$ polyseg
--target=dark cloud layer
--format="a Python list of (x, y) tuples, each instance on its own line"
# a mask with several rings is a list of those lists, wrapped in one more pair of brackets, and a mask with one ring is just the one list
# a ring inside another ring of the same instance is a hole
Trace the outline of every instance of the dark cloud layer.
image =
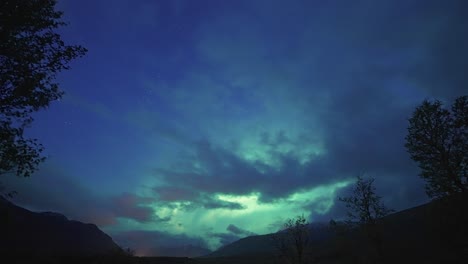
[(245, 230), (234, 225), (235, 224), (231, 224), (225, 229), (236, 235), (245, 236), (249, 236), (254, 235), (256, 234), (247, 230)]
[(207, 237), (212, 238), (218, 239), (221, 246), (222, 247), (238, 240), (241, 238), (240, 236), (232, 233), (211, 233), (207, 235), (209, 236)]
[(183, 205), (184, 209), (192, 209), (202, 207), (206, 209), (215, 209), (222, 208), (234, 210), (243, 209), (243, 206), (239, 203), (223, 201), (218, 200), (204, 192), (204, 190), (200, 189), (196, 190), (190, 188), (186, 186), (177, 186), (172, 185), (168, 186), (159, 186), (152, 188), (156, 197), (155, 199), (159, 201), (164, 203), (179, 202), (190, 202), (186, 205)]
[[(297, 171), (302, 170), (301, 166), (298, 161), (285, 156), (280, 157), (284, 164), (280, 172), (263, 163), (252, 164), (244, 160), (228, 150), (220, 147), (216, 147), (206, 141), (201, 141), (196, 146), (196, 154), (190, 159), (200, 163), (203, 168), (202, 171), (193, 170), (193, 168), (185, 168), (185, 171), (158, 170), (157, 176), (162, 177), (166, 182), (179, 186), (181, 185), (180, 189), (190, 190), (197, 190), (198, 192), (213, 193), (242, 194), (246, 194), (257, 191), (262, 194), (262, 199), (267, 199), (274, 198), (285, 195), (294, 191), (298, 188), (303, 188), (310, 185), (305, 183), (304, 178), (309, 177), (304, 173), (299, 175)], [(259, 172), (257, 165), (269, 170), (265, 172)], [(157, 188), (164, 190), (164, 187)], [(170, 185), (170, 189), (175, 188)], [(318, 179), (318, 183), (322, 179)]]
[(171, 219), (167, 217), (163, 218), (158, 218), (155, 213), (152, 207), (146, 206), (141, 206), (141, 204), (147, 203), (153, 200), (148, 198), (143, 198), (133, 194), (127, 193), (123, 193), (122, 195), (115, 197), (111, 199), (111, 208), (117, 217), (122, 217), (132, 219), (140, 222), (159, 221), (168, 221)]
[[(319, 115), (319, 125), (324, 131), (326, 154), (315, 158), (303, 165), (290, 153), (277, 154), (282, 165), (279, 170), (259, 161), (255, 163), (245, 161), (231, 150), (206, 140), (195, 142), (195, 153), (187, 159), (198, 161), (204, 170), (189, 167), (160, 171), (156, 174), (169, 184), (169, 188), (177, 187), (211, 193), (247, 194), (253, 192), (260, 192), (262, 201), (270, 201), (309, 187), (331, 182), (365, 172), (376, 179), (383, 194), (398, 193), (387, 200), (398, 208), (423, 202), (426, 198), (421, 188), (422, 182), (417, 179), (418, 170), (403, 147), (407, 121), (415, 106), (425, 98), (437, 97), (451, 99), (462, 94), (466, 85), (466, 75), (464, 71), (468, 55), (462, 47), (467, 40), (467, 20), (461, 11), (467, 4), (463, 1), (450, 1), (442, 3), (438, 1), (397, 1), (359, 1), (352, 4), (337, 1), (324, 4), (312, 3), (293, 4), (280, 7), (302, 14), (292, 18), (274, 4), (264, 17), (258, 19), (270, 23), (273, 16), (283, 23), (299, 24), (298, 20), (306, 16), (298, 10), (304, 9), (311, 13), (309, 23), (315, 26), (317, 42), (330, 44), (319, 49), (315, 64), (321, 67), (311, 67), (311, 72), (318, 69), (317, 79), (312, 81), (323, 86), (325, 90), (308, 89), (304, 82), (302, 90), (291, 91), (311, 100), (309, 110), (315, 110), (313, 105), (326, 96), (327, 100), (319, 104), (326, 110)], [(290, 139), (264, 131), (259, 140), (262, 144), (271, 145)], [(278, 31), (291, 29), (293, 27), (283, 26)], [(275, 50), (277, 44), (273, 44), (266, 49)], [(265, 36), (269, 34), (269, 27), (265, 27)], [(298, 144), (308, 145), (307, 140)]]
[(221, 246), (221, 247), (229, 244), (240, 239), (241, 238), (248, 236), (257, 235), (253, 232), (251, 232), (247, 230), (240, 228), (233, 224), (229, 224), (226, 229), (227, 233), (225, 232), (209, 232), (208, 235), (209, 237), (218, 239)]

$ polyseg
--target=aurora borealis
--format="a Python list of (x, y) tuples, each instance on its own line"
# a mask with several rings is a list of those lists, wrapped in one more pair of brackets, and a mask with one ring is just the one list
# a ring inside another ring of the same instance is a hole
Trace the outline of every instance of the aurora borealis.
[(48, 159), (30, 179), (5, 178), (6, 185), (18, 191), (15, 202), (33, 210), (57, 211), (72, 219), (95, 223), (114, 238), (120, 245), (133, 247), (140, 256), (160, 247), (178, 247), (193, 245), (214, 249), (248, 235), (275, 232), (286, 218), (304, 214), (311, 222), (342, 218), (346, 215), (336, 197), (346, 194), (355, 176), (363, 172), (376, 178), (377, 190), (389, 207), (399, 210), (427, 202), (423, 182), (417, 177), (418, 169), (404, 149), (407, 120), (416, 105), (426, 98), (450, 101), (466, 92), (468, 52), (468, 19), (462, 14), (468, 7), (466, 1), (405, 0), (319, 1), (254, 0), (250, 1), (183, 0), (135, 1), (79, 1), (61, 0), (58, 5), (69, 24), (61, 33), (65, 40), (82, 45), (90, 51), (85, 57), (73, 62), (72, 69), (60, 75), (60, 84), (66, 95), (48, 109), (37, 114), (28, 135), (39, 139), (45, 146)]

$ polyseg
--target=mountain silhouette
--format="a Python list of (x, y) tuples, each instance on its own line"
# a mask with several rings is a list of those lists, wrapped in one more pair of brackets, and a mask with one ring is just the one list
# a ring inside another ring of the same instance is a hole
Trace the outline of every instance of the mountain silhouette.
[[(467, 263), (459, 261), (468, 257), (468, 248), (466, 248), (466, 237), (459, 229), (463, 224), (458, 216), (454, 215), (454, 210), (459, 211), (461, 215), (466, 215), (468, 208), (462, 205), (452, 206), (447, 206), (447, 201), (434, 201), (429, 203), (418, 206), (391, 214), (379, 220), (377, 224), (381, 235), (385, 261), (392, 263)], [(311, 230), (310, 235), (311, 242), (308, 246), (308, 254), (312, 255), (311, 259), (323, 263), (360, 263), (368, 256), (372, 246), (356, 228), (348, 228), (346, 232), (339, 234), (329, 225), (319, 223), (310, 225)], [(224, 259), (224, 263), (234, 263), (242, 259), (248, 262), (254, 258), (266, 259), (279, 254), (274, 244), (273, 234), (267, 234), (247, 237), (224, 246), (205, 256), (205, 258), (219, 258)], [(460, 233), (460, 237), (465, 238), (461, 245), (455, 236)], [(343, 227), (348, 226), (343, 223), (337, 223)]]
[(52, 212), (36, 213), (15, 205), (0, 196), (0, 253), (4, 255), (41, 256), (82, 256), (103, 255), (121, 251), (119, 247), (112, 239), (112, 238), (103, 232), (94, 224), (87, 224), (77, 221), (69, 220), (63, 215)]
[[(246, 256), (268, 256), (275, 255), (277, 250), (273, 238), (274, 234), (268, 234), (264, 235), (256, 235), (243, 238), (229, 244), (228, 244), (209, 254), (203, 257), (223, 257)], [(319, 244), (330, 239), (334, 235), (325, 223), (314, 223), (309, 225), (309, 229), (311, 234), (310, 240), (312, 244)], [(280, 235), (285, 235), (280, 232)]]

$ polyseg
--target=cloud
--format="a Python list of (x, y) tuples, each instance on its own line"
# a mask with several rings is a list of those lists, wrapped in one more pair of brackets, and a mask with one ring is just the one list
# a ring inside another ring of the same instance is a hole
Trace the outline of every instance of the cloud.
[(238, 203), (229, 202), (218, 200), (200, 190), (196, 191), (196, 190), (185, 187), (165, 186), (157, 186), (153, 188), (153, 189), (158, 201), (165, 203), (182, 202), (188, 202), (189, 204), (185, 205), (183, 209), (189, 209), (193, 208), (202, 207), (208, 209), (214, 209), (223, 208), (233, 210), (243, 209), (242, 205)]
[(131, 219), (141, 222), (156, 221), (167, 221), (171, 218), (156, 218), (153, 208), (146, 206), (141, 206), (140, 203), (147, 203), (149, 200), (130, 193), (124, 193), (119, 196), (111, 198), (111, 208), (117, 217), (123, 217)]
[(224, 208), (232, 210), (237, 210), (244, 209), (245, 207), (239, 203), (222, 201), (216, 200), (213, 199), (213, 200), (206, 202), (203, 204), (204, 208), (209, 209), (213, 209)]
[[(250, 87), (255, 91), (252, 96), (263, 107), (251, 110), (251, 116), (258, 115), (276, 124), (284, 123), (285, 116), (292, 120), (307, 116), (315, 117), (315, 122), (300, 122), (305, 134), (311, 135), (320, 131), (318, 138), (324, 149), (324, 154), (311, 158), (307, 164), (298, 165), (297, 157), (293, 157), (300, 148), (292, 147), (290, 151), (279, 158), (284, 167), (276, 174), (269, 170), (270, 165), (260, 161), (255, 165), (242, 163), (244, 157), (238, 156), (247, 173), (237, 173), (246, 186), (237, 186), (221, 168), (212, 174), (223, 184), (212, 189), (223, 190), (223, 186), (230, 186), (233, 192), (246, 193), (256, 188), (263, 194), (275, 197), (287, 194), (287, 191), (275, 193), (274, 187), (263, 187), (269, 180), (259, 172), (261, 168), (282, 184), (283, 190), (295, 191), (302, 185), (312, 184), (314, 177), (331, 180), (354, 175), (362, 171), (368, 171), (384, 181), (393, 183), (386, 188), (400, 188), (396, 181), (383, 179), (388, 176), (398, 178), (402, 183), (417, 174), (417, 168), (410, 160), (403, 147), (406, 130), (406, 120), (414, 107), (428, 93), (424, 86), (431, 82), (421, 75), (415, 84), (412, 68), (424, 61), (415, 51), (421, 47), (423, 52), (435, 42), (426, 40), (448, 33), (446, 29), (433, 31), (429, 23), (421, 35), (408, 33), (416, 32), (435, 12), (440, 19), (455, 6), (449, 4), (441, 9), (434, 2), (417, 11), (415, 17), (412, 12), (400, 14), (397, 9), (410, 10), (418, 6), (415, 2), (394, 4), (387, 2), (382, 6), (366, 1), (357, 4), (365, 9), (338, 6), (309, 4), (311, 12), (325, 13), (317, 16), (311, 15), (303, 22), (302, 32), (289, 38), (279, 38), (277, 42), (265, 44), (271, 32), (254, 18), (236, 14), (228, 17), (218, 17), (215, 23), (207, 24), (202, 31), (199, 46), (200, 57), (215, 65), (220, 65), (217, 75), (224, 79), (224, 83), (235, 83), (240, 87)], [(254, 137), (262, 134), (263, 139), (252, 147), (271, 156), (276, 156), (269, 143), (267, 134), (276, 133), (267, 127), (263, 131), (249, 130), (244, 121), (236, 121), (237, 126), (246, 129), (247, 134), (221, 130), (239, 141), (245, 140), (248, 132)], [(286, 5), (279, 9), (268, 9), (267, 19), (282, 17), (278, 21), (296, 23), (295, 19), (304, 18), (286, 16), (285, 8), (301, 14), (302, 5)], [(209, 190), (210, 181), (199, 174), (182, 175), (177, 173), (176, 178), (194, 178), (199, 182), (195, 186)], [(218, 146), (216, 138), (209, 141), (215, 157), (222, 156), (220, 148), (224, 147), (236, 155), (236, 150), (228, 145)], [(282, 44), (303, 43), (304, 47), (288, 49), (285, 54), (276, 52)], [(285, 176), (287, 170), (297, 174), (304, 170), (309, 177), (303, 177), (296, 182)], [(195, 156), (208, 164), (218, 161), (209, 157), (209, 148), (205, 146), (205, 152)], [(397, 23), (404, 31), (390, 31), (396, 14), (400, 16)], [(267, 55), (272, 50), (282, 65), (272, 64)], [(442, 21), (443, 26), (453, 24), (457, 18)], [(287, 34), (282, 29), (289, 31), (290, 27), (281, 27), (277, 35)], [(307, 146), (312, 142), (304, 140), (295, 146)], [(420, 197), (408, 199), (408, 204), (414, 204)], [(375, 19), (382, 28), (367, 22)], [(301, 58), (284, 55), (294, 53), (301, 54)], [(295, 125), (283, 130), (291, 133)], [(439, 67), (438, 63), (429, 63), (430, 67)], [(230, 36), (222, 38), (224, 32), (229, 32)], [(272, 104), (280, 111), (269, 109)], [(452, 36), (465, 36), (456, 32)], [(247, 69), (244, 65), (255, 65)], [(332, 22), (329, 17), (337, 17)], [(280, 80), (276, 76), (286, 76)], [(298, 109), (303, 114), (295, 114)], [(396, 42), (400, 46), (392, 46)], [(418, 185), (412, 186), (419, 190)]]
[[(460, 14), (444, 19), (458, 4), (450, 3), (440, 9), (435, 0), (422, 7), (415, 1), (374, 3), (370, 0), (351, 5), (320, 4), (307, 2), (285, 5), (278, 2), (266, 5), (262, 1), (249, 6), (258, 14), (254, 17), (235, 7), (229, 10), (229, 15), (216, 15), (205, 21), (196, 20), (195, 58), (203, 63), (187, 70), (177, 81), (147, 79), (168, 103), (164, 105), (174, 117), (168, 126), (181, 128), (170, 134), (177, 136), (177, 153), (170, 162), (155, 169), (154, 176), (159, 197), (164, 202), (188, 201), (201, 204), (201, 197), (215, 197), (219, 194), (246, 196), (257, 193), (260, 203), (273, 204), (292, 195), (320, 186), (347, 180), (364, 171), (375, 178), (379, 191), (391, 207), (401, 209), (427, 201), (422, 182), (417, 176), (418, 168), (410, 159), (403, 146), (408, 118), (415, 106), (425, 97), (441, 94), (448, 97), (461, 91), (433, 88), (430, 78), (438, 75), (424, 73), (423, 63), (432, 71), (443, 70), (436, 60), (444, 59), (442, 47), (453, 45), (444, 42), (442, 36), (446, 35), (453, 39), (461, 36), (463, 22), (450, 30), (441, 30), (463, 20)], [(326, 196), (306, 205), (315, 221), (330, 212), (329, 216), (339, 217), (337, 201)], [(442, 53), (436, 58), (425, 55), (433, 49)], [(454, 75), (447, 74), (448, 78), (461, 79), (454, 69)], [(220, 14), (227, 11), (220, 6)], [(164, 82), (174, 84), (162, 86)]]
[(240, 236), (237, 235), (232, 233), (212, 233), (208, 235), (211, 238), (217, 239), (219, 242), (220, 247), (222, 247), (229, 244), (234, 242), (240, 239)]
[(199, 196), (196, 191), (188, 188), (183, 187), (167, 186), (157, 186), (153, 188), (153, 189), (155, 193), (159, 200), (168, 202), (177, 201), (187, 201), (194, 200)]
[(245, 236), (249, 236), (256, 235), (256, 234), (247, 230), (245, 230), (234, 225), (235, 224), (231, 224), (225, 229), (236, 235)]
[(244, 237), (248, 236), (257, 235), (254, 233), (240, 228), (233, 224), (229, 224), (225, 230), (229, 232), (228, 233), (224, 232), (209, 232), (208, 235), (211, 238), (218, 240), (220, 247), (222, 247), (229, 244), (234, 242)]
[(154, 187), (159, 190), (164, 198), (168, 198), (165, 189), (169, 190), (177, 190), (172, 194), (177, 194), (182, 197), (187, 196), (193, 199), (195, 191), (208, 194), (219, 193), (246, 194), (254, 192), (258, 192), (262, 194), (262, 199), (268, 200), (283, 197), (300, 189), (307, 188), (319, 184), (323, 184), (336, 179), (329, 179), (321, 177), (310, 177), (314, 169), (312, 165), (307, 164), (303, 165), (293, 156), (291, 157), (287, 154), (270, 153), (277, 158), (279, 164), (279, 168), (273, 167), (261, 161), (256, 161), (252, 162), (242, 158), (232, 151), (219, 147), (212, 146), (212, 144), (206, 141), (201, 141), (196, 144), (194, 156), (189, 156), (187, 162), (180, 162), (187, 164), (187, 167), (178, 167), (177, 170), (163, 169), (157, 170), (155, 176), (173, 187)]

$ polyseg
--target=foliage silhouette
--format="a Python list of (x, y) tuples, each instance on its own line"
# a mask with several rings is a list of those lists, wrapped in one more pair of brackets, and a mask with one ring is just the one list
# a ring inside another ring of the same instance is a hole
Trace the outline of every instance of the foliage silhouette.
[(32, 113), (48, 107), (50, 102), (60, 99), (63, 94), (55, 80), (56, 74), (63, 70), (69, 69), (69, 61), (82, 56), (87, 52), (85, 48), (75, 45), (66, 45), (56, 30), (61, 27), (67, 25), (61, 19), (63, 13), (55, 10), (56, 0), (50, 0), (10, 1), (0, 1), (0, 174), (13, 173), (18, 176), (29, 177), (45, 159), (41, 154), (44, 148), (37, 140), (24, 137), (24, 131), (33, 120)]
[(421, 105), (417, 107), (409, 121), (408, 132), (405, 145), (412, 159), (417, 162), (421, 170), (420, 176), (426, 181), (426, 191), (429, 197), (434, 198), (440, 198), (461, 193), (467, 196), (468, 190), (468, 96), (462, 96), (456, 99), (450, 110), (443, 108), (442, 102), (438, 100), (432, 102), (425, 100)]
[(453, 254), (459, 259), (468, 259), (468, 243), (465, 239), (468, 235), (468, 228), (466, 224), (468, 220), (468, 178), (467, 172), (468, 168), (468, 96), (459, 96), (448, 110), (440, 100), (431, 101), (425, 100), (415, 110), (409, 120), (408, 133), (405, 146), (412, 159), (417, 162), (421, 170), (420, 175), (426, 182), (426, 192), (430, 198), (436, 200), (436, 205), (434, 209), (437, 213), (437, 226), (433, 228), (438, 232), (440, 239), (453, 250)]

